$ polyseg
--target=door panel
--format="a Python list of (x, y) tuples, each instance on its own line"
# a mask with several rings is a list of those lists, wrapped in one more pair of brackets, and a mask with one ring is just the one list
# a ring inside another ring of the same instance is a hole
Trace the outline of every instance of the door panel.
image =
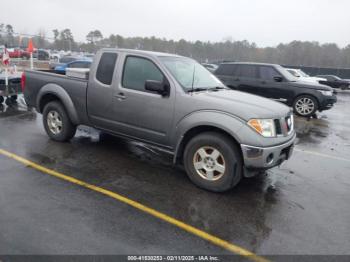
[(170, 93), (167, 97), (159, 94), (144, 90), (145, 80), (154, 80), (163, 82), (165, 84), (171, 85), (156, 64), (148, 58), (132, 56), (127, 56), (124, 63), (124, 69), (115, 94), (114, 113), (116, 123), (120, 132), (130, 136), (149, 141), (166, 146), (169, 145), (169, 133), (171, 129), (173, 118), (175, 95), (174, 91), (170, 86)]
[(238, 76), (236, 74), (236, 70), (237, 66), (234, 64), (221, 64), (215, 73), (218, 78), (228, 87), (232, 89), (237, 89), (237, 86), (239, 82)]
[(235, 80), (237, 84), (237, 90), (257, 95), (259, 95), (259, 89), (257, 86), (257, 80), (258, 82), (257, 75), (257, 70), (255, 65), (243, 64), (239, 64), (237, 70), (237, 76)]
[(104, 129), (108, 129), (112, 130), (114, 128), (113, 123), (115, 115), (113, 106), (114, 102), (113, 95), (115, 91), (114, 87), (116, 84), (115, 76), (118, 54), (110, 52), (104, 52), (100, 57), (96, 57), (97, 60), (100, 61), (98, 65), (91, 69), (91, 73), (89, 77), (89, 81), (87, 93), (87, 108), (89, 119), (93, 126)]
[[(293, 95), (293, 90), (289, 88), (289, 84), (285, 82), (284, 78), (274, 67), (270, 66), (259, 66), (259, 79), (258, 83), (260, 95), (280, 102), (286, 103)], [(278, 83), (273, 77), (281, 77), (282, 81)]]

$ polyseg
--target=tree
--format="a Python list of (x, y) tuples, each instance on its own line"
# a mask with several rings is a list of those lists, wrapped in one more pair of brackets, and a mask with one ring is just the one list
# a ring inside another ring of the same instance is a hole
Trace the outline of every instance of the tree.
[(60, 40), (62, 47), (63, 50), (68, 51), (68, 50), (72, 51), (75, 47), (76, 45), (74, 40), (73, 35), (70, 29), (65, 29), (60, 32)]
[(6, 30), (7, 34), (12, 36), (14, 32), (12, 25), (8, 24), (6, 26)]
[(93, 30), (95, 31), (90, 31), (86, 37), (87, 41), (92, 44), (97, 44), (95, 43), (103, 39), (103, 37), (102, 33), (98, 30)]
[(12, 26), (13, 25), (8, 24), (5, 26), (6, 34), (6, 39), (7, 37), (6, 41), (9, 46), (13, 47), (15, 43), (14, 42), (14, 38), (13, 33), (14, 35), (14, 30)]

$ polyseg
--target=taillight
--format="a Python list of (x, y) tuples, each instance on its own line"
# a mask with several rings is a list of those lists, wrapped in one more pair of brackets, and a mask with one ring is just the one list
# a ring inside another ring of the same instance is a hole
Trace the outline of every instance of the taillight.
[(23, 93), (25, 89), (26, 79), (26, 77), (24, 71), (21, 76), (21, 87)]

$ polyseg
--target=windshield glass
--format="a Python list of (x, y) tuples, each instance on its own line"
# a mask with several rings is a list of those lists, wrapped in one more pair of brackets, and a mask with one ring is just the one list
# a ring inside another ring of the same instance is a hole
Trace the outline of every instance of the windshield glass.
[(197, 90), (202, 89), (204, 90), (216, 88), (226, 88), (219, 79), (218, 79), (204, 67), (192, 59), (180, 57), (159, 57), (166, 67), (174, 77), (181, 85), (185, 91)]
[[(276, 70), (277, 68), (279, 72), (284, 76), (287, 81), (291, 81), (293, 82), (300, 81), (300, 79), (292, 74), (290, 71), (283, 67), (279, 65), (276, 65)], [(293, 71), (295, 72), (294, 69)]]
[(287, 71), (291, 74), (296, 77), (300, 77), (300, 75), (293, 69), (287, 69)]
[(301, 70), (298, 70), (299, 74), (304, 77), (308, 77), (310, 76)]

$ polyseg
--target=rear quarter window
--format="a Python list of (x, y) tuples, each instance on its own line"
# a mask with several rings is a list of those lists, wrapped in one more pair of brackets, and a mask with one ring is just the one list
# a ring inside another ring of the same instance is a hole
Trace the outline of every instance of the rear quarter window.
[(236, 67), (236, 65), (230, 64), (221, 64), (215, 72), (216, 75), (230, 76), (234, 75)]
[(117, 59), (117, 54), (115, 53), (107, 53), (107, 52), (102, 54), (96, 73), (96, 79), (100, 82), (106, 85), (111, 85), (114, 71)]
[(239, 74), (238, 72), (239, 77), (252, 78), (257, 78), (256, 66), (254, 65), (239, 65)]

